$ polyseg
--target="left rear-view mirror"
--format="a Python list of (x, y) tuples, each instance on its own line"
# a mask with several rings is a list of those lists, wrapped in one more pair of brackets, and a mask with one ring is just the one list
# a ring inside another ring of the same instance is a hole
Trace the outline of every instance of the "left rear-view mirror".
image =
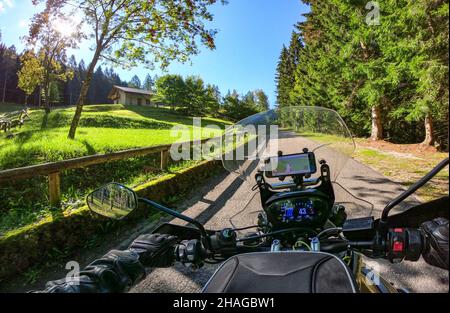
[(131, 189), (123, 185), (116, 183), (109, 183), (94, 191), (87, 196), (87, 204), (90, 210), (100, 215), (110, 218), (118, 220), (122, 219), (133, 211), (138, 207), (138, 200), (135, 192)]

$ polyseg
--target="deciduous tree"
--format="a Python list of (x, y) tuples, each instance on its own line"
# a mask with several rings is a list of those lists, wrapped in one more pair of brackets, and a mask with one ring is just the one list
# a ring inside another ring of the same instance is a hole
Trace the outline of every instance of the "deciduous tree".
[(66, 17), (59, 13), (53, 12), (45, 11), (35, 15), (32, 20), (28, 36), (25, 38), (30, 49), (38, 49), (37, 57), (44, 71), (43, 80), (42, 82), (45, 106), (45, 109), (48, 113), (50, 109), (50, 83), (57, 81), (66, 81), (73, 76), (72, 71), (65, 68), (62, 63), (66, 63), (66, 50), (69, 48), (76, 48), (82, 37), (81, 30), (81, 25), (74, 23), (71, 19)]
[(44, 76), (45, 70), (42, 65), (38, 59), (32, 51), (26, 51), (21, 58), (22, 66), (18, 74), (18, 87), (25, 92), (26, 96), (25, 104), (27, 104), (28, 97), (32, 94), (35, 90), (44, 80)]
[(184, 62), (189, 60), (191, 56), (199, 53), (199, 41), (212, 50), (215, 46), (214, 42), (215, 30), (209, 30), (204, 21), (211, 21), (213, 16), (208, 9), (218, 0), (118, 0), (114, 1), (106, 0), (91, 1), (87, 0), (74, 1), (70, 0), (34, 0), (34, 2), (45, 2), (47, 11), (61, 11), (68, 8), (69, 4), (76, 8), (83, 15), (85, 23), (93, 30), (89, 35), (94, 40), (94, 54), (89, 64), (85, 79), (82, 86), (75, 113), (69, 132), (68, 137), (73, 139), (80, 119), (85, 99), (94, 71), (99, 60), (107, 60), (125, 67), (131, 67), (140, 63), (150, 67), (157, 64), (164, 68), (174, 61)]

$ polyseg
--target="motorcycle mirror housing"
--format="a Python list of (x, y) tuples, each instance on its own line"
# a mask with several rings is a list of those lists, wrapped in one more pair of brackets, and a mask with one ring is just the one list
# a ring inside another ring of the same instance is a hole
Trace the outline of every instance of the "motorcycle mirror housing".
[(88, 195), (86, 201), (90, 210), (102, 216), (118, 220), (122, 219), (135, 210), (138, 206), (138, 199), (136, 193), (131, 189), (123, 185), (116, 183), (108, 183)]
[(204, 244), (207, 249), (211, 248), (209, 236), (204, 227), (200, 222), (185, 215), (148, 199), (144, 198), (138, 198), (135, 192), (131, 189), (118, 183), (113, 182), (105, 185), (94, 191), (87, 196), (86, 202), (90, 210), (102, 216), (118, 220), (123, 219), (137, 208), (140, 201), (151, 207), (192, 224), (197, 227), (200, 232)]

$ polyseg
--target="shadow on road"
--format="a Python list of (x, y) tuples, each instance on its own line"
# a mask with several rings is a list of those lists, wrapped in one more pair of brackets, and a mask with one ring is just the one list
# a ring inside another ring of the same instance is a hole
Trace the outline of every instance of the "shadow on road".
[(244, 182), (243, 180), (237, 177), (221, 194), (215, 201), (211, 201), (203, 198), (200, 201), (210, 204), (205, 210), (196, 217), (196, 219), (203, 224), (205, 224), (224, 207), (227, 201), (228, 201)]

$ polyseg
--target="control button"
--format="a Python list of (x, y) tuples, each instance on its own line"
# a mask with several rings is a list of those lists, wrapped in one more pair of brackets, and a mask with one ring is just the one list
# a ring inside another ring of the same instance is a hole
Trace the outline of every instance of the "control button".
[(403, 242), (397, 241), (396, 240), (393, 244), (393, 252), (402, 252), (403, 250)]

